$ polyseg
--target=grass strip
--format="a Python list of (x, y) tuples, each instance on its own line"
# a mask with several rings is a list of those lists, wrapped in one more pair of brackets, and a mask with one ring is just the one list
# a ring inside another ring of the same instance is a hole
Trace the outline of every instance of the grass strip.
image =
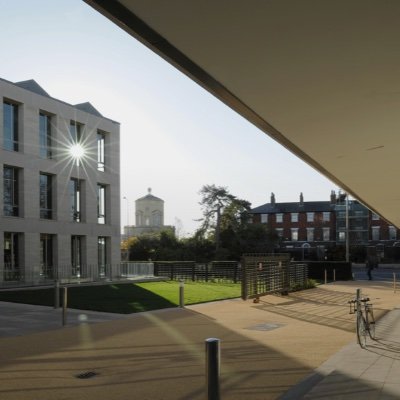
[[(179, 303), (179, 282), (171, 281), (164, 282), (131, 283), (68, 287), (68, 308), (126, 314), (172, 307), (176, 307)], [(226, 283), (208, 283), (186, 282), (184, 294), (186, 305), (240, 297), (240, 284)], [(0, 301), (49, 306), (54, 306), (54, 289), (25, 289), (27, 290), (0, 291)]]

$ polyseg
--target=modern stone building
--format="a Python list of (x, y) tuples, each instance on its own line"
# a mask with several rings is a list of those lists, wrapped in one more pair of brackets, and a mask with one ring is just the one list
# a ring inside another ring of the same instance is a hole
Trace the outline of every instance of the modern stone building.
[(95, 278), (112, 277), (120, 259), (120, 184), (119, 123), (104, 117), (89, 103), (71, 105), (51, 97), (33, 80), (14, 83), (0, 79), (0, 94), (3, 105), (0, 112), (0, 166), (1, 170), (0, 179), (0, 282), (35, 282), (44, 280), (91, 276)]

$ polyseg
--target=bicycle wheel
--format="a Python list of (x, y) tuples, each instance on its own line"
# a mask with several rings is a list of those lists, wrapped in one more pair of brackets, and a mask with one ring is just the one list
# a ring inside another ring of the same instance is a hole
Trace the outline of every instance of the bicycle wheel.
[(366, 325), (367, 323), (368, 331), (369, 335), (372, 340), (375, 340), (375, 321), (373, 313), (373, 310), (371, 306), (369, 306), (366, 311)]
[(357, 323), (356, 327), (357, 335), (358, 342), (361, 347), (364, 348), (366, 347), (367, 331), (366, 321), (363, 315), (361, 314), (357, 314)]

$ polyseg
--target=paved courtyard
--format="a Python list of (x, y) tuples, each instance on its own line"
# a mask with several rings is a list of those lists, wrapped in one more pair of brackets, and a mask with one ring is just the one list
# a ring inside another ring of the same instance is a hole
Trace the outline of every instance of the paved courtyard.
[[(359, 398), (390, 399), (398, 398), (392, 378), (400, 371), (397, 367), (397, 354), (400, 349), (400, 340), (394, 335), (400, 316), (395, 308), (400, 302), (400, 293), (394, 293), (390, 282), (358, 282), (341, 282), (283, 296), (264, 296), (257, 305), (251, 301), (233, 300), (196, 305), (182, 309), (169, 309), (126, 316), (74, 311), (70, 315), (68, 327), (60, 328), (60, 311), (42, 307), (36, 309), (38, 323), (33, 332), (28, 322), (25, 331), (21, 315), (25, 306), (0, 303), (1, 322), (0, 333), (0, 374), (2, 381), (0, 388), (0, 398), (5, 400), (54, 399), (104, 399), (193, 400), (205, 398), (205, 373), (204, 340), (209, 337), (221, 338), (221, 399), (242, 399)], [(383, 316), (383, 327), (378, 327), (382, 341), (371, 343), (368, 350), (362, 350), (355, 344), (354, 315), (349, 315), (347, 301), (354, 296), (356, 287), (361, 287), (374, 303), (376, 314)], [(369, 368), (384, 364), (386, 373), (375, 374)], [(346, 383), (339, 393), (326, 392), (338, 388), (335, 379)], [(13, 318), (20, 320), (13, 330), (8, 328)], [(34, 319), (35, 310), (29, 309), (30, 317)], [(351, 362), (355, 363), (352, 372), (348, 370)], [(353, 397), (344, 397), (351, 390)]]

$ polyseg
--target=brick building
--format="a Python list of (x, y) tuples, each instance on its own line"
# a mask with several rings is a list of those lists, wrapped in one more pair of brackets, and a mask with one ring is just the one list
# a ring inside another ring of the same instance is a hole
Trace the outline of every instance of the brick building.
[(329, 249), (346, 244), (346, 234), (349, 234), (349, 246), (365, 248), (365, 252), (376, 252), (381, 258), (385, 257), (385, 247), (396, 247), (400, 244), (397, 240), (399, 231), (377, 215), (355, 200), (346, 200), (345, 194), (332, 192), (329, 201), (318, 201), (306, 202), (301, 192), (298, 202), (290, 202), (280, 203), (276, 202), (275, 195), (271, 194), (270, 202), (255, 208), (251, 210), (253, 223), (262, 223), (275, 230), (281, 239), (279, 247), (298, 254), (304, 258), (313, 253), (316, 258), (324, 258)]

